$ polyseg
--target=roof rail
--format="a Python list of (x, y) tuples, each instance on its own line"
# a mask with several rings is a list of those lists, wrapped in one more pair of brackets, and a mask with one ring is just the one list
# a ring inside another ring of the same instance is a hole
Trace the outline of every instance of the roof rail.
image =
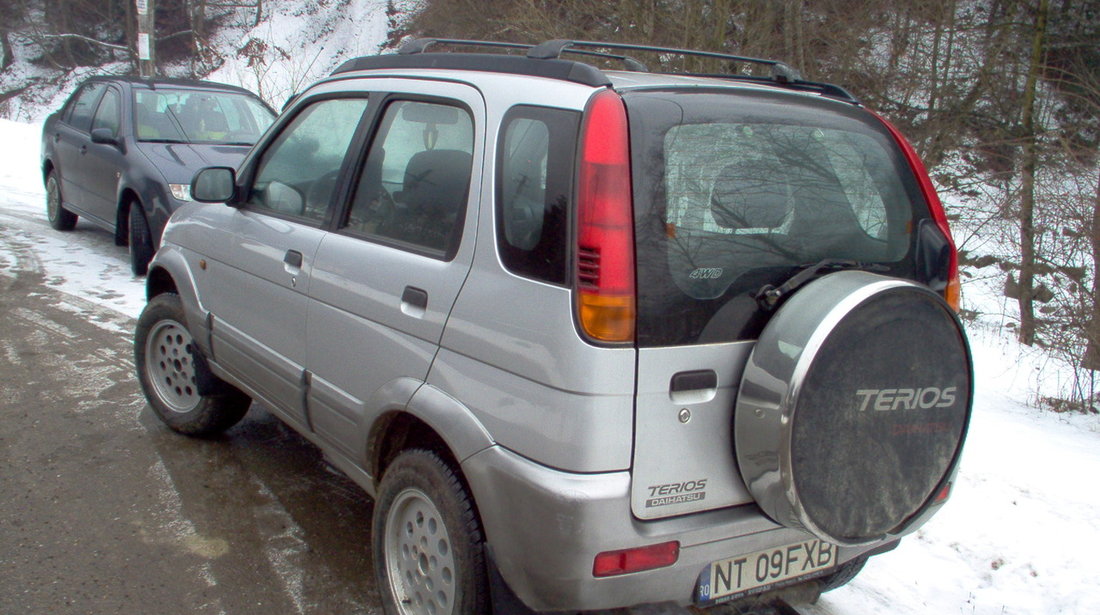
[(528, 57), (535, 59), (558, 59), (563, 52), (576, 52), (568, 47), (587, 47), (667, 53), (689, 56), (711, 58), (769, 66), (772, 70), (772, 80), (782, 84), (802, 80), (797, 70), (780, 61), (695, 50), (654, 46), (620, 43), (558, 39), (542, 42), (528, 51)]
[[(489, 47), (532, 50), (536, 45), (529, 44), (492, 41), (461, 39), (427, 38), (410, 39), (398, 49), (397, 53), (403, 55), (409, 55), (427, 52), (428, 47), (436, 43), (452, 45)], [(618, 60), (623, 62), (627, 70), (639, 72), (649, 72), (646, 65), (629, 56), (576, 49), (566, 49), (562, 51), (574, 54)]]

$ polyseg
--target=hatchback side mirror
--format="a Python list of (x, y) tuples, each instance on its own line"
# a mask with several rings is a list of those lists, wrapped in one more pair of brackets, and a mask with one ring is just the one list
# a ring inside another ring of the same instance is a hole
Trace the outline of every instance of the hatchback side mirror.
[(122, 146), (120, 141), (115, 136), (111, 129), (107, 128), (96, 128), (91, 131), (90, 135), (92, 143), (111, 145), (121, 149)]
[(191, 184), (191, 196), (196, 201), (206, 203), (214, 203), (231, 202), (236, 194), (236, 177), (234, 169), (227, 167), (210, 167), (200, 170), (194, 177)]

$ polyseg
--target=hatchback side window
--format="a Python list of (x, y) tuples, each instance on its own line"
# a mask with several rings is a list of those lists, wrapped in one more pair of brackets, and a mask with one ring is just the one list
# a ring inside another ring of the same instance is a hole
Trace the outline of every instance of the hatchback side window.
[(102, 83), (93, 83), (84, 86), (73, 100), (70, 108), (66, 111), (68, 123), (75, 128), (89, 133), (95, 106), (106, 85)]
[(473, 124), (469, 113), (457, 106), (415, 101), (396, 101), (387, 107), (361, 173), (353, 203), (344, 226), (350, 231), (381, 239), (386, 243), (409, 247), (433, 256), (449, 258), (458, 246), (458, 235), (464, 216), (470, 180), (473, 145)]
[(572, 195), (572, 180), (579, 120), (576, 112), (537, 107), (519, 106), (509, 111), (504, 120), (498, 150), (497, 223), (497, 242), (502, 261), (508, 269), (518, 274), (553, 283), (564, 284), (566, 279), (566, 251), (569, 203)]
[(108, 129), (113, 137), (117, 137), (121, 121), (120, 116), (120, 97), (117, 91), (113, 89), (108, 89), (104, 95), (99, 105), (92, 122), (91, 129), (104, 128)]
[(302, 110), (278, 136), (262, 155), (246, 206), (251, 209), (295, 217), (318, 223), (323, 221), (337, 183), (339, 172), (349, 145), (367, 106), (367, 98), (321, 100)]

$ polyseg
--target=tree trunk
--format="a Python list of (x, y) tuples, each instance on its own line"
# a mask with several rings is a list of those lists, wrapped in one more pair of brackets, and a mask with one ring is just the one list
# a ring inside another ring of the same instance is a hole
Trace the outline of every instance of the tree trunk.
[(1091, 248), (1093, 267), (1090, 314), (1085, 333), (1087, 345), (1085, 355), (1082, 362), (1082, 367), (1092, 370), (1100, 370), (1100, 177), (1098, 177), (1097, 189), (1093, 205), (1092, 219), (1090, 231)]
[(1024, 96), (1022, 114), (1025, 149), (1021, 177), (1021, 202), (1019, 215), (1021, 262), (1018, 300), (1020, 316), (1019, 341), (1027, 346), (1035, 343), (1036, 329), (1034, 306), (1035, 238), (1034, 220), (1035, 200), (1035, 174), (1038, 163), (1038, 152), (1035, 122), (1035, 103), (1037, 84), (1042, 67), (1045, 34), (1047, 22), (1048, 0), (1040, 0), (1035, 20), (1030, 61)]

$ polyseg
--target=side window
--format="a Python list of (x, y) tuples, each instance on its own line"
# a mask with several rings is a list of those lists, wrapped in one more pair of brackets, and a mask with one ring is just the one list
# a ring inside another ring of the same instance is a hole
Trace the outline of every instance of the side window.
[(84, 86), (72, 101), (71, 108), (67, 110), (67, 123), (79, 130), (89, 132), (95, 107), (100, 95), (107, 86), (102, 83), (92, 83)]
[(283, 130), (262, 155), (246, 206), (251, 209), (298, 217), (317, 222), (323, 221), (336, 185), (337, 177), (349, 145), (367, 105), (366, 98), (322, 100), (305, 108)]
[(497, 242), (502, 261), (508, 269), (518, 274), (553, 283), (563, 284), (566, 280), (566, 251), (569, 204), (572, 197), (574, 160), (579, 120), (576, 112), (546, 108), (518, 106), (510, 110), (505, 117), (498, 147), (497, 224)]
[(348, 230), (415, 248), (435, 256), (450, 257), (457, 246), (469, 188), (473, 146), (473, 125), (469, 113), (457, 106), (415, 101), (397, 101), (388, 105), (362, 170), (351, 209), (344, 226)]
[(106, 128), (110, 130), (112, 135), (117, 137), (120, 125), (120, 96), (116, 90), (112, 89), (108, 89), (104, 95), (96, 111), (91, 127), (93, 130), (99, 128)]

